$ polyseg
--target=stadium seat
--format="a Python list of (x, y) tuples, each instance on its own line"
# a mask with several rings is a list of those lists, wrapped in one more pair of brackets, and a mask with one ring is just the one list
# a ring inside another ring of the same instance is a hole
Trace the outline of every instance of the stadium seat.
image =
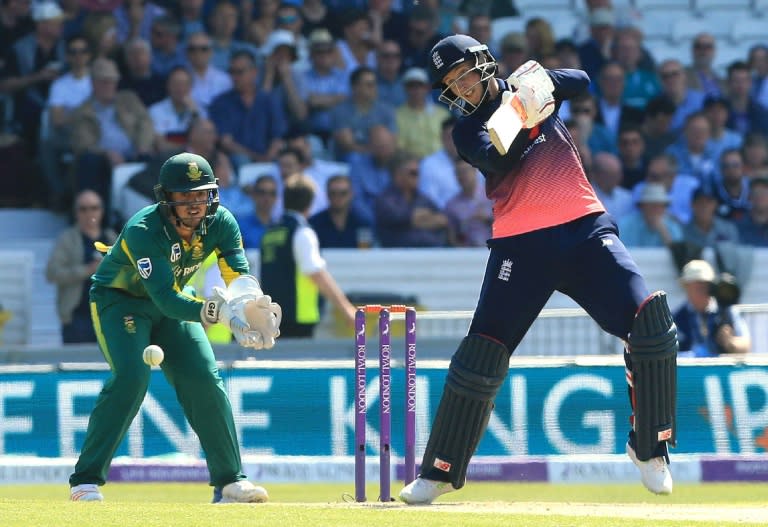
[(733, 44), (748, 47), (755, 43), (761, 42), (765, 43), (768, 42), (768, 34), (766, 21), (761, 19), (748, 19), (738, 21), (731, 26), (730, 37)]
[(522, 17), (503, 17), (492, 20), (491, 25), (491, 39), (496, 42), (499, 42), (506, 35), (512, 32), (523, 33), (525, 29), (526, 19)]
[(123, 208), (123, 192), (131, 177), (138, 173), (146, 167), (146, 163), (125, 163), (114, 167), (112, 172), (111, 195), (111, 201), (113, 210), (119, 212), (123, 218), (131, 217), (129, 215), (125, 216)]
[(717, 39), (722, 39), (728, 37), (731, 31), (730, 24), (707, 18), (682, 18), (677, 20), (672, 24), (671, 33), (673, 42), (678, 43), (687, 43), (693, 40), (695, 36), (701, 33), (708, 33), (712, 35)]
[(644, 38), (649, 44), (652, 42), (669, 42), (673, 20), (673, 18), (658, 11), (652, 11), (647, 13), (643, 13), (641, 18), (638, 22), (638, 28), (642, 31)]
[(720, 41), (717, 46), (714, 61), (714, 68), (716, 72), (724, 76), (729, 65), (735, 61), (746, 61), (747, 57), (748, 47), (741, 44), (732, 44), (726, 41)]
[(255, 182), (258, 177), (265, 174), (269, 174), (278, 177), (278, 169), (275, 163), (266, 162), (247, 163), (240, 168), (238, 176), (238, 183), (242, 188)]
[(675, 10), (673, 11), (687, 10), (691, 10), (691, 0), (634, 0), (634, 5), (637, 10), (641, 12), (646, 12), (649, 10)]
[(750, 8), (752, 4), (752, 0), (692, 0), (693, 7), (698, 13), (706, 14), (707, 10), (712, 8), (719, 9), (728, 9), (733, 11), (738, 10), (746, 10)]
[(691, 53), (688, 46), (682, 46), (678, 44), (674, 44), (669, 42), (656, 42), (653, 47), (649, 47), (650, 52), (657, 63), (661, 62), (668, 59), (674, 59), (680, 61), (685, 66), (689, 66), (691, 62)]
[(763, 16), (768, 15), (768, 0), (753, 0), (752, 7), (755, 13), (759, 16)]
[(527, 10), (563, 10), (561, 11), (572, 10), (576, 7), (574, 0), (515, 0), (514, 4), (518, 11), (526, 15), (527, 15)]

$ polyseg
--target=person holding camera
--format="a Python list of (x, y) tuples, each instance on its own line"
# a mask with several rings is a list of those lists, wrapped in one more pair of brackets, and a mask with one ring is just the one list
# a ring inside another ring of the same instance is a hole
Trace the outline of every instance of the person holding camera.
[(723, 354), (748, 353), (751, 346), (748, 325), (734, 305), (738, 300), (738, 287), (726, 273), (717, 278), (713, 268), (706, 260), (692, 260), (683, 267), (680, 282), (686, 293), (687, 302), (674, 312), (673, 318), (677, 327), (680, 349), (679, 356), (711, 357)]

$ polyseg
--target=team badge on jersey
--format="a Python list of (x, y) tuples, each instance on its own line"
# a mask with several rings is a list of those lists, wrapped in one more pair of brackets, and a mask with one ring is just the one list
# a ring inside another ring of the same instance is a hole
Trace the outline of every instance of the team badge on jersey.
[(500, 280), (508, 282), (510, 278), (513, 262), (509, 259), (505, 259), (501, 264), (497, 278)]
[(171, 250), (170, 261), (175, 263), (176, 262), (181, 258), (181, 249), (179, 243), (174, 243), (171, 248)]
[(138, 271), (142, 278), (148, 279), (151, 274), (152, 270), (152, 264), (150, 258), (142, 258), (137, 261), (137, 265)]
[(134, 317), (130, 315), (128, 315), (123, 317), (124, 319), (124, 328), (127, 333), (134, 334), (136, 333), (136, 327)]

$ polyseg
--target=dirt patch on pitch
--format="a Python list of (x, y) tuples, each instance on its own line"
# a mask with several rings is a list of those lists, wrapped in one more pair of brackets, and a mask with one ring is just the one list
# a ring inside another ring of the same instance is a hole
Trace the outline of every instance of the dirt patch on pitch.
[(529, 502), (510, 503), (504, 502), (469, 502), (441, 503), (428, 506), (409, 506), (399, 503), (384, 503), (368, 502), (358, 506), (369, 508), (384, 508), (404, 511), (429, 509), (438, 512), (485, 513), (500, 514), (555, 515), (573, 517), (596, 517), (697, 522), (749, 523), (768, 524), (768, 510), (760, 507), (743, 507), (719, 505), (677, 504), (601, 504), (579, 503)]

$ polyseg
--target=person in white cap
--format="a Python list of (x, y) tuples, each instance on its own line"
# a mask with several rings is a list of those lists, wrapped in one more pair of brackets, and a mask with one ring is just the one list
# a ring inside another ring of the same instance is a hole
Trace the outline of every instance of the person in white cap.
[(629, 214), (618, 222), (620, 237), (624, 244), (629, 247), (661, 247), (668, 246), (683, 239), (682, 226), (669, 214), (668, 209), (670, 198), (664, 186), (659, 183), (650, 183), (645, 185), (637, 201), (638, 210)]
[(696, 357), (710, 357), (725, 354), (749, 352), (751, 344), (748, 326), (737, 308), (723, 301), (719, 302), (714, 293), (720, 289), (715, 284), (719, 282), (711, 265), (706, 260), (692, 260), (683, 267), (680, 279), (681, 285), (686, 292), (687, 302), (677, 309), (673, 316), (677, 329), (681, 355), (685, 354)]
[(298, 58), (298, 50), (295, 36), (290, 31), (283, 29), (276, 29), (271, 33), (262, 49), (265, 58), (264, 75), (262, 82), (262, 91), (277, 91), (280, 95), (285, 110), (292, 122), (302, 122), (308, 117), (308, 109), (306, 99), (301, 96), (302, 91), (301, 84), (303, 77), (295, 65)]
[(398, 147), (420, 158), (430, 155), (441, 149), (441, 127), (444, 120), (450, 116), (448, 110), (443, 106), (434, 104), (430, 96), (431, 88), (427, 72), (421, 68), (413, 67), (406, 70), (403, 76), (402, 81), (405, 88), (406, 99), (405, 103), (396, 108), (395, 116), (398, 133)]

